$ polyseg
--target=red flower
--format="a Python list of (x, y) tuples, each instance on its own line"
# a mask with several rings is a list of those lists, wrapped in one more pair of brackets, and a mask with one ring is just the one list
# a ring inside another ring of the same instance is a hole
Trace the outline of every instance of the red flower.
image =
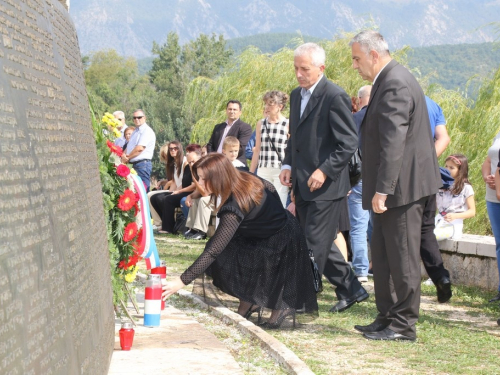
[(126, 189), (123, 194), (119, 197), (118, 204), (118, 208), (122, 210), (123, 211), (127, 211), (131, 209), (135, 205), (137, 201), (135, 193), (131, 190), (130, 189)]
[(130, 169), (125, 165), (123, 164), (119, 164), (116, 169), (116, 173), (120, 176), (126, 178), (130, 173)]
[(128, 242), (132, 240), (132, 239), (136, 237), (138, 230), (137, 224), (134, 222), (130, 223), (125, 227), (123, 238), (124, 242)]
[(123, 260), (119, 262), (118, 267), (123, 269), (126, 268), (126, 264), (125, 260)]
[(118, 155), (118, 156), (122, 156), (123, 152), (122, 148), (114, 144), (108, 140), (107, 141), (107, 145), (111, 151), (112, 152)]

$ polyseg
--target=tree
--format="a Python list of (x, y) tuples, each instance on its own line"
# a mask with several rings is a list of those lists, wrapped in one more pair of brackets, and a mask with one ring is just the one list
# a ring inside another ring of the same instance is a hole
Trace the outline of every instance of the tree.
[[(130, 116), (132, 111), (137, 108), (142, 107), (141, 104), (153, 101), (155, 93), (147, 78), (138, 74), (137, 63), (134, 58), (126, 58), (119, 55), (116, 51), (111, 49), (96, 52), (89, 56), (83, 58), (86, 67), (84, 74), (88, 93), (93, 99), (94, 110), (100, 116), (105, 112), (113, 112), (120, 109)], [(132, 119), (129, 117), (127, 122), (132, 123)]]
[(218, 75), (227, 65), (233, 52), (225, 49), (225, 41), (222, 35), (217, 36), (213, 33), (211, 37), (202, 34), (195, 40), (181, 47), (178, 36), (175, 32), (170, 32), (165, 43), (161, 46), (154, 41), (152, 51), (155, 56), (149, 75), (158, 92), (158, 99), (155, 105), (155, 112), (162, 124), (172, 126), (172, 128), (163, 133), (174, 138), (162, 139), (161, 143), (175, 139), (186, 145), (189, 141), (193, 123), (195, 119), (184, 113), (185, 96), (188, 84), (191, 80), (200, 76), (212, 78)]

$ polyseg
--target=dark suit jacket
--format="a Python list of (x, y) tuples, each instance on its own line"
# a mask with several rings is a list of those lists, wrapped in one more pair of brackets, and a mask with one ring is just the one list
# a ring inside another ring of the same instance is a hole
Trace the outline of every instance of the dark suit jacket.
[(380, 73), (372, 89), (370, 101), (361, 127), (362, 137), (362, 150), (363, 162), (362, 166), (363, 184), (362, 204), (364, 209), (372, 209), (371, 200), (376, 192), (388, 194), (385, 207), (399, 207), (416, 201), (423, 197), (435, 194), (439, 186), (440, 176), (434, 144), (431, 133), (427, 109), (423, 91), (413, 75), (393, 59)]
[[(294, 192), (299, 190), (302, 198), (307, 201), (334, 200), (345, 196), (350, 188), (347, 164), (358, 146), (357, 132), (351, 111), (351, 100), (344, 90), (323, 76), (314, 90), (301, 118), (300, 116), (301, 96), (299, 87), (293, 90), (290, 97), (290, 113), (289, 126), (290, 136), (287, 146), (283, 163), (292, 166), (292, 180)], [(318, 168), (326, 174), (327, 178), (321, 188), (311, 193), (307, 184), (308, 178)]]
[[(245, 150), (247, 144), (250, 138), (252, 133), (252, 129), (250, 125), (238, 119), (231, 127), (226, 136), (234, 136), (239, 140), (240, 144), (240, 149), (238, 155), (238, 160), (239, 160), (246, 165)], [(207, 153), (216, 152), (218, 148), (221, 141), (222, 136), (227, 125), (226, 122), (215, 125), (213, 132), (210, 139), (207, 145)]]
[(360, 127), (361, 129), (361, 124), (366, 113), (367, 106), (363, 106), (358, 112), (353, 113), (354, 123), (355, 121), (357, 131), (358, 133), (358, 147), (361, 148), (361, 141), (362, 137), (361, 136), (361, 132)]

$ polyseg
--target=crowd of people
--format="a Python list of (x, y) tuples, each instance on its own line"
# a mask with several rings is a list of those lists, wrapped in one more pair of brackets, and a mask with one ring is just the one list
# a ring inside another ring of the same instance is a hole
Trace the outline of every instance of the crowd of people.
[[(461, 237), (464, 219), (475, 216), (474, 191), (468, 179), (468, 159), (462, 154), (448, 155), (444, 168), (439, 168), (437, 159), (450, 143), (444, 116), (439, 105), (426, 96), (412, 74), (391, 58), (387, 43), (378, 32), (367, 30), (356, 35), (350, 42), (353, 68), (372, 85), (362, 86), (354, 98), (325, 77), (325, 51), (315, 43), (302, 44), (294, 52), (294, 66), (298, 87), (288, 95), (276, 89), (263, 95), (263, 116), (254, 129), (241, 119), (243, 105), (237, 100), (228, 100), (226, 107), (226, 121), (216, 124), (207, 145), (190, 144), (185, 147), (175, 139), (160, 148), (160, 159), (165, 166), (165, 179), (156, 182), (148, 194), (154, 223), (160, 234), (182, 232), (187, 239), (206, 239), (212, 213), (217, 215), (216, 229), (198, 259), (179, 277), (163, 286), (165, 299), (203, 273), (212, 277), (214, 285), (241, 301), (237, 312), (247, 318), (265, 308), (272, 310), (269, 319), (261, 324), (267, 328), (280, 328), (286, 319), (295, 319), (297, 314), (316, 315), (318, 310), (310, 250), (320, 273), (334, 286), (338, 301), (330, 308), (330, 312), (339, 313), (370, 297), (362, 284), (373, 276), (378, 314), (370, 325), (354, 327), (369, 340), (415, 340), (419, 310), (422, 261), (429, 276), (428, 284), (435, 284), (438, 302), (445, 303), (452, 297), (450, 273), (444, 266), (437, 239)], [(142, 110), (136, 110), (133, 115), (135, 128), (125, 126), (123, 111), (113, 113), (123, 124), (117, 144), (124, 147), (123, 162), (130, 162), (149, 190), (155, 137)], [(487, 186), (487, 205), (500, 260), (500, 212), (499, 135), (495, 139), (483, 166), (483, 176)], [(349, 162), (358, 149), (362, 156), (362, 178), (352, 186), (349, 171)], [(289, 119), (282, 112), (290, 102)], [(491, 302), (500, 300), (500, 292)]]

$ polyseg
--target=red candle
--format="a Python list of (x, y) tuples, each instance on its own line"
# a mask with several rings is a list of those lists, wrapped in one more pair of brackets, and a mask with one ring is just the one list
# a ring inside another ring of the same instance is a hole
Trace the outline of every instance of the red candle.
[(132, 327), (132, 323), (128, 322), (123, 322), (122, 325), (121, 329), (119, 331), (121, 349), (127, 351), (131, 349), (133, 341), (134, 335), (134, 330)]
[[(162, 260), (159, 267), (153, 268), (151, 270), (151, 274), (159, 274), (161, 279), (162, 285), (166, 282), (167, 268), (165, 263), (166, 262)], [(162, 298), (161, 303), (161, 310), (163, 311), (165, 308), (165, 302)]]

